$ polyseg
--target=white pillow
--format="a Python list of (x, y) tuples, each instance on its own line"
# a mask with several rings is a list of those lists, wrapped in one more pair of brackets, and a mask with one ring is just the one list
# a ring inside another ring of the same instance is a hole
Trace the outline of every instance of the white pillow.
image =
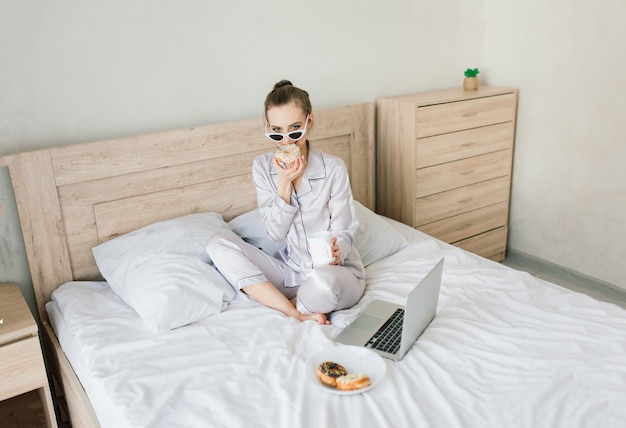
[(228, 224), (233, 231), (245, 241), (259, 248), (268, 254), (272, 256), (286, 245), (285, 241), (276, 242), (272, 240), (266, 235), (262, 222), (262, 217), (259, 208), (240, 215), (231, 220)]
[(361, 256), (364, 265), (367, 266), (381, 259), (393, 254), (407, 246), (407, 240), (400, 234), (381, 216), (370, 210), (357, 201), (354, 201), (355, 210), (359, 223), (359, 227), (355, 236), (355, 245)]
[[(354, 244), (362, 258), (363, 264), (367, 266), (404, 248), (407, 244), (407, 240), (392, 227), (384, 218), (370, 210), (357, 201), (354, 201), (355, 210), (359, 223), (359, 227), (355, 236)], [(273, 254), (286, 244), (282, 242), (275, 242), (266, 236), (262, 223), (261, 211), (257, 208), (233, 219), (229, 223), (233, 231), (245, 240), (256, 246), (269, 254)]]
[(113, 290), (117, 294), (142, 317), (148, 327), (154, 330), (167, 330), (183, 326), (224, 310), (225, 303), (235, 297), (236, 292), (212, 265), (204, 247), (208, 239), (217, 231), (231, 231), (219, 213), (198, 213), (151, 224), (96, 246), (92, 251), (101, 273)]

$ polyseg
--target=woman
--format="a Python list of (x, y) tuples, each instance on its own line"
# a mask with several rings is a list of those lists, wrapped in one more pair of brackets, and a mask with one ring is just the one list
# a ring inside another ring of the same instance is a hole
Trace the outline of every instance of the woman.
[[(286, 241), (286, 246), (273, 257), (251, 245), (223, 234), (215, 235), (208, 243), (207, 250), (217, 268), (233, 286), (263, 304), (299, 320), (314, 320), (321, 324), (331, 324), (326, 315), (332, 311), (351, 307), (361, 299), (365, 285), (365, 271), (359, 254), (353, 245), (354, 236), (358, 227), (347, 170), (341, 159), (319, 151), (305, 138), (313, 123), (314, 117), (308, 93), (284, 80), (277, 83), (267, 97), (265, 103), (266, 135), (279, 146), (297, 144), (302, 155), (291, 163), (278, 162), (273, 152), (258, 156), (253, 163), (253, 177), (257, 192), (257, 198), (266, 233), (274, 241)], [(330, 231), (334, 259), (327, 265), (314, 266), (309, 252), (308, 241), (311, 234), (319, 231)]]

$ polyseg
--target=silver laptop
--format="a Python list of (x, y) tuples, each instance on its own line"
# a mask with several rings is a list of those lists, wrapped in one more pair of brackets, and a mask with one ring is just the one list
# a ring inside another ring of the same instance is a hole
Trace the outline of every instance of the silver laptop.
[(437, 308), (443, 267), (444, 259), (442, 258), (431, 270), (411, 291), (408, 295), (406, 305), (402, 306), (379, 300), (375, 300), (369, 303), (361, 314), (336, 337), (334, 341), (349, 345), (365, 346), (377, 352), (384, 357), (394, 360), (401, 360), (404, 356), (435, 317)]

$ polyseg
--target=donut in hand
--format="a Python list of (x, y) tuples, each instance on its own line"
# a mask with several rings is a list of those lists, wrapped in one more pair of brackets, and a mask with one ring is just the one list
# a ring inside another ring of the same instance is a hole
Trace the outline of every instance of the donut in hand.
[(289, 144), (283, 145), (278, 147), (275, 153), (275, 156), (278, 161), (288, 164), (295, 162), (299, 158), (301, 157), (301, 151), (299, 147), (295, 144)]

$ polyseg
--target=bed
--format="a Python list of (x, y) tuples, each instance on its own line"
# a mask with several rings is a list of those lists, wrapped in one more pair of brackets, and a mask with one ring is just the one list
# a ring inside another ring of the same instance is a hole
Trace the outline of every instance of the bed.
[[(211, 291), (174, 287), (178, 260), (186, 262), (185, 281), (211, 266), (202, 253), (202, 241), (216, 230), (228, 230), (270, 252), (275, 249), (261, 232), (250, 168), (253, 157), (273, 148), (261, 138), (262, 120), (256, 119), (67, 146), (6, 156), (15, 195), (55, 387), (65, 395), (73, 427), (328, 427), (351, 426), (402, 427), (626, 427), (626, 311), (461, 250), (374, 212), (374, 106), (367, 103), (318, 110), (311, 143), (344, 159), (349, 169), (360, 225), (355, 241), (367, 267), (367, 288), (362, 300), (355, 307), (331, 314), (329, 327), (293, 320), (232, 292), (211, 272)], [(332, 339), (375, 297), (403, 304), (407, 292), (443, 257), (444, 268), (437, 316), (401, 362), (385, 361), (385, 377), (364, 393), (343, 396), (324, 389), (308, 374), (311, 356), (338, 346)], [(157, 258), (146, 264), (146, 252)]]

